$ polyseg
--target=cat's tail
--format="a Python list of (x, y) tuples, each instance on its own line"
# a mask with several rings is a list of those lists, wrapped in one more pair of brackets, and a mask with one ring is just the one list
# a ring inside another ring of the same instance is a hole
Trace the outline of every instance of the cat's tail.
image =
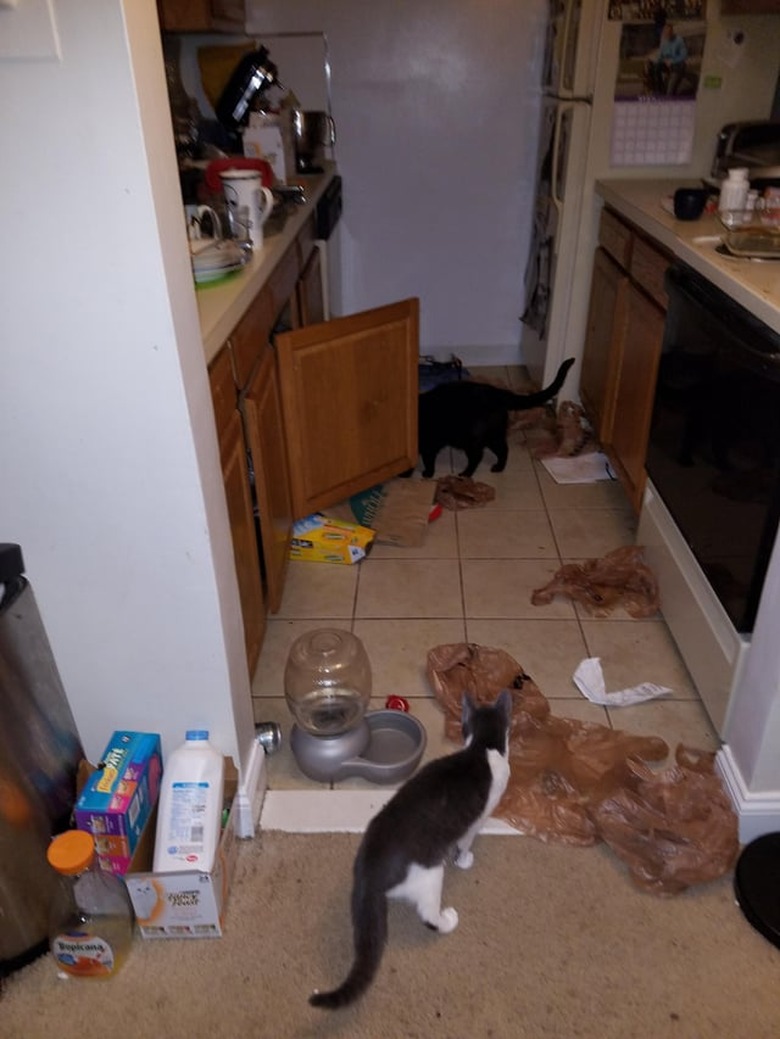
[(335, 1009), (346, 1006), (354, 1001), (367, 990), (375, 976), (382, 958), (387, 938), (387, 898), (383, 891), (364, 888), (354, 892), (352, 908), (354, 940), (354, 961), (348, 976), (342, 984), (334, 990), (323, 993), (316, 991), (309, 997), (309, 1003), (314, 1006), (330, 1009)]
[(513, 394), (513, 403), (509, 405), (510, 410), (528, 410), (542, 405), (557, 395), (563, 385), (567, 372), (575, 362), (575, 358), (568, 358), (561, 365), (552, 383), (547, 387), (535, 393), (525, 394)]

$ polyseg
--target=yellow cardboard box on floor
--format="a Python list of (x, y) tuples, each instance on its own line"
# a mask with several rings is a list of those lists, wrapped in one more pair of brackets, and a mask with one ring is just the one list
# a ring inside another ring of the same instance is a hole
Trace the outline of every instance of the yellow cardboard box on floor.
[(373, 530), (355, 523), (333, 518), (316, 513), (294, 523), (289, 554), (291, 559), (348, 564), (359, 562), (367, 555), (375, 535)]

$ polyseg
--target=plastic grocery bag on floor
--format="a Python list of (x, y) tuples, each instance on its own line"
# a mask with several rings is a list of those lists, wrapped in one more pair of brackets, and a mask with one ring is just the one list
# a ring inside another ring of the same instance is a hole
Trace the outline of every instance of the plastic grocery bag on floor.
[(714, 754), (680, 746), (676, 750), (676, 765), (658, 774), (636, 762), (631, 763), (632, 781), (626, 788), (595, 805), (592, 814), (602, 838), (628, 867), (632, 879), (640, 887), (655, 894), (676, 894), (695, 884), (716, 879), (733, 869), (739, 849), (737, 819), (730, 801), (714, 768)]
[(642, 547), (633, 545), (617, 548), (601, 558), (563, 565), (548, 584), (533, 591), (530, 601), (535, 605), (549, 605), (558, 594), (582, 605), (592, 616), (603, 617), (608, 615), (621, 605), (634, 618), (648, 617), (656, 613), (661, 605), (656, 577), (644, 561)]
[(443, 507), (453, 511), (482, 506), (495, 499), (495, 489), (489, 485), (475, 481), (469, 477), (454, 475), (448, 475), (437, 480), (435, 496), (435, 501)]
[(503, 688), (512, 689), (513, 709), (510, 748), (511, 773), (509, 785), (496, 813), (522, 833), (547, 841), (584, 845), (600, 840), (587, 810), (594, 801), (616, 792), (629, 775), (627, 757), (656, 761), (663, 760), (669, 752), (666, 743), (657, 737), (632, 736), (602, 725), (557, 717), (551, 714), (549, 702), (523, 668), (505, 651), (474, 644), (458, 643), (438, 646), (428, 653), (427, 673), (432, 689), (446, 715), (445, 732), (449, 739), (460, 741), (461, 700), (465, 691), (478, 703), (492, 702)]
[(662, 762), (670, 750), (660, 737), (635, 735), (598, 724), (553, 716), (547, 699), (521, 665), (507, 652), (466, 642), (436, 646), (427, 653), (427, 677), (444, 712), (446, 737), (459, 742), (461, 702), (465, 691), (478, 703), (492, 702), (504, 687), (512, 691), (513, 709), (510, 743), (511, 774), (507, 789), (495, 814), (524, 834), (545, 841), (584, 846), (604, 840), (628, 866), (630, 876), (639, 886), (657, 893), (676, 893), (691, 885), (723, 875), (733, 864), (738, 844), (736, 816), (713, 768), (712, 755), (678, 748), (677, 767), (656, 773), (643, 762)]
[(631, 760), (663, 761), (670, 750), (660, 737), (636, 736), (604, 725), (556, 716), (550, 713), (543, 719), (533, 718), (521, 710), (518, 725), (514, 727), (510, 748), (511, 780), (497, 813), (520, 832), (551, 842), (584, 845), (597, 843), (601, 838), (591, 809), (605, 798), (617, 795), (631, 781)]
[(512, 729), (518, 724), (521, 710), (541, 717), (550, 712), (547, 701), (533, 681), (516, 661), (505, 651), (470, 643), (452, 643), (438, 646), (430, 650), (427, 657), (426, 675), (437, 699), (445, 714), (445, 736), (456, 742), (461, 742), (462, 697), (467, 692), (475, 703), (492, 703), (504, 687), (511, 689), (513, 696)]

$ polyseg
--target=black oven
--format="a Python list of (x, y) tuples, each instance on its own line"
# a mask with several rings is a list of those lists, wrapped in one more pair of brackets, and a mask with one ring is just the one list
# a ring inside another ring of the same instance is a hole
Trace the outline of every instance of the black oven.
[(648, 450), (647, 468), (650, 479), (738, 633), (751, 633), (780, 516), (780, 335), (688, 267), (678, 264), (668, 270), (666, 280), (669, 302)]

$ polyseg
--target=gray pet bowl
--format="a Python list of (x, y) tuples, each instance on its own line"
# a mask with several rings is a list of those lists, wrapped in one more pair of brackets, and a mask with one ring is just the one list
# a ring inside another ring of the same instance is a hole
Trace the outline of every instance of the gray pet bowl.
[(380, 784), (391, 784), (401, 781), (413, 773), (421, 759), (427, 740), (425, 728), (414, 716), (400, 711), (387, 709), (367, 713), (357, 728), (336, 737), (314, 736), (294, 725), (291, 734), (291, 746), (298, 765), (307, 776), (321, 782), (332, 782), (355, 776)]

